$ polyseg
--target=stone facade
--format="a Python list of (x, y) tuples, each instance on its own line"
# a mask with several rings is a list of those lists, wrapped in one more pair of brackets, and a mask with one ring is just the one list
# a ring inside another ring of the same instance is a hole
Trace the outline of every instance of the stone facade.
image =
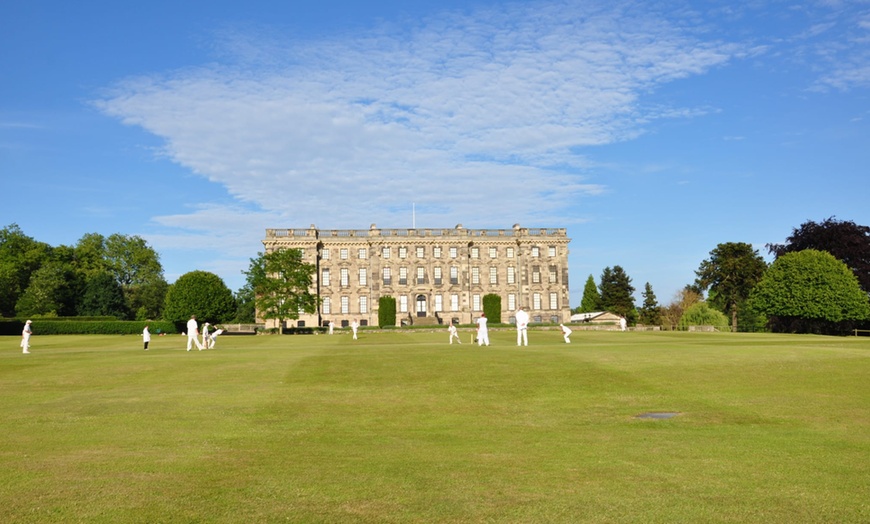
[(533, 322), (560, 323), (570, 319), (568, 275), (568, 239), (565, 228), (523, 228), (517, 225), (510, 229), (466, 229), (459, 225), (452, 229), (380, 229), (373, 225), (367, 230), (320, 230), (313, 225), (307, 229), (267, 229), (263, 242), (266, 252), (290, 248), (302, 250), (304, 260), (317, 268), (314, 287), (320, 303), (318, 312), (312, 315), (302, 314), (297, 321), (288, 321), (290, 325), (307, 326), (325, 325), (331, 320), (338, 326), (347, 326), (355, 319), (362, 325), (377, 325), (379, 298), (391, 295), (397, 302), (397, 325), (410, 324), (472, 323), (483, 311), (483, 297), (488, 294), (501, 295), (502, 313), (501, 322), (513, 322), (516, 309), (522, 306), (528, 311)]

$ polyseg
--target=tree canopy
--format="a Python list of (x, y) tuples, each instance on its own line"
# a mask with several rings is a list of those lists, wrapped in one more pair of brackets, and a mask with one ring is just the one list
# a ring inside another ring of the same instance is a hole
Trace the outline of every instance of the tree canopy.
[(596, 284), (593, 275), (590, 274), (587, 279), (585, 284), (580, 306), (574, 310), (574, 313), (594, 312), (599, 310), (600, 306), (600, 295)]
[(617, 265), (612, 268), (606, 267), (602, 273), (601, 280), (599, 285), (600, 293), (599, 308), (619, 315), (625, 317), (629, 324), (636, 324), (637, 312), (635, 307), (633, 294), (635, 290), (631, 284), (631, 280), (622, 268)]
[(770, 326), (774, 331), (829, 334), (845, 334), (852, 328), (854, 322), (868, 319), (870, 315), (870, 301), (867, 294), (862, 290), (854, 273), (842, 262), (828, 252), (809, 249), (803, 251), (786, 253), (779, 257), (768, 269), (754, 290), (751, 297), (754, 307), (769, 317)]
[(246, 273), (249, 283), (255, 294), (258, 314), (265, 319), (276, 319), (282, 327), (286, 319), (299, 319), (299, 312), (315, 313), (317, 305), (317, 296), (311, 292), (315, 266), (302, 261), (302, 252), (297, 249), (284, 249), (271, 252), (267, 254), (259, 253), (257, 257), (250, 260), (249, 269)]
[(845, 263), (854, 273), (858, 279), (862, 289), (870, 294), (870, 227), (859, 225), (851, 221), (840, 221), (831, 216), (819, 223), (808, 221), (793, 230), (792, 234), (787, 238), (785, 244), (767, 244), (770, 253), (778, 258), (787, 253), (802, 251), (808, 249), (826, 251)]
[(644, 300), (643, 304), (639, 311), (639, 323), (649, 326), (657, 326), (661, 324), (661, 308), (659, 305), (655, 294), (650, 283), (647, 282), (642, 293)]
[(166, 294), (163, 316), (165, 320), (176, 322), (185, 322), (194, 314), (200, 322), (220, 323), (232, 319), (236, 311), (235, 301), (232, 293), (219, 276), (209, 272), (199, 270), (186, 273), (177, 279), (175, 283), (170, 286)]
[(738, 321), (738, 311), (741, 305), (749, 296), (752, 289), (762, 277), (767, 265), (757, 251), (752, 248), (751, 244), (730, 242), (720, 244), (710, 252), (710, 257), (702, 262), (696, 273), (697, 277), (696, 284), (703, 290), (710, 289), (709, 303), (731, 317), (731, 331), (737, 331)]

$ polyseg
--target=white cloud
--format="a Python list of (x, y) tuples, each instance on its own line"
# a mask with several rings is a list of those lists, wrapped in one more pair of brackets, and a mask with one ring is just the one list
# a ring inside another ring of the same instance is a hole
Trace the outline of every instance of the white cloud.
[[(98, 105), (106, 113), (165, 139), (165, 156), (222, 186), (241, 202), (260, 207), (276, 228), (315, 224), (324, 227), (361, 227), (375, 221), (384, 227), (407, 222), (411, 202), (417, 203), (418, 223), (436, 226), (461, 222), (481, 228), (505, 224), (505, 216), (491, 213), (494, 206), (508, 211), (510, 223), (562, 224), (559, 211), (607, 188), (588, 181), (588, 162), (576, 149), (635, 138), (652, 119), (697, 116), (707, 109), (643, 106), (642, 96), (661, 84), (707, 71), (746, 51), (729, 44), (700, 41), (664, 17), (644, 9), (643, 4), (586, 2), (515, 4), (427, 20), (407, 29), (386, 27), (342, 40), (282, 43), (271, 38), (257, 44), (257, 36), (232, 36), (243, 64), (213, 66), (121, 81)], [(223, 213), (202, 208), (190, 215), (157, 218), (161, 224), (192, 228)], [(262, 215), (255, 220), (262, 235)]]

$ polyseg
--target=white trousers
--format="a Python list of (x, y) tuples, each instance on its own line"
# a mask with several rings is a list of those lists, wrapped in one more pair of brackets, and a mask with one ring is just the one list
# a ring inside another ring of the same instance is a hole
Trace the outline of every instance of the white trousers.
[(188, 334), (187, 352), (188, 351), (192, 350), (192, 345), (196, 345), (199, 350), (201, 350), (204, 348), (198, 339), (197, 335), (195, 333), (193, 334)]
[(528, 346), (528, 337), (526, 328), (518, 328), (517, 333), (517, 346), (523, 345)]

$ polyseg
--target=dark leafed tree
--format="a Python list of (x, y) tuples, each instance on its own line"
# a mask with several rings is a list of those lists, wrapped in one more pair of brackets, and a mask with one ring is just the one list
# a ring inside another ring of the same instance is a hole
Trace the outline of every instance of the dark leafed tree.
[(37, 241), (30, 237), (26, 236), (17, 224), (12, 224), (0, 230), (0, 316), (11, 317), (15, 315), (16, 305), (19, 299), (27, 288), (33, 272), (50, 259), (51, 247), (47, 244)]
[(703, 261), (696, 273), (696, 283), (702, 290), (709, 290), (708, 303), (730, 316), (732, 331), (736, 332), (738, 323), (737, 319), (740, 306), (749, 296), (753, 288), (760, 280), (767, 266), (764, 260), (750, 244), (742, 243), (722, 243), (710, 252), (710, 258)]
[(265, 319), (276, 319), (281, 327), (286, 319), (299, 319), (299, 312), (314, 313), (317, 307), (317, 297), (311, 291), (315, 266), (304, 262), (301, 251), (297, 249), (284, 249), (265, 254), (259, 253), (257, 258), (251, 259), (249, 270), (246, 274), (255, 294), (258, 314)]
[(854, 274), (844, 263), (827, 252), (810, 249), (781, 255), (769, 268), (753, 291), (751, 299), (754, 307), (770, 318), (770, 326), (774, 331), (828, 334), (847, 334), (857, 322), (866, 321), (870, 315), (870, 301), (867, 294), (860, 287)]
[(870, 227), (858, 225), (851, 221), (838, 221), (833, 216), (818, 223), (809, 221), (796, 228), (786, 240), (785, 244), (767, 244), (768, 251), (778, 258), (787, 253), (811, 249), (826, 251), (845, 263), (855, 274), (864, 292), (870, 293)]
[(603, 272), (599, 286), (600, 292), (600, 309), (614, 313), (619, 315), (625, 317), (629, 324), (635, 324), (637, 319), (637, 312), (635, 307), (633, 294), (635, 290), (631, 284), (631, 280), (622, 268), (617, 265), (612, 268), (606, 267)]
[(236, 311), (235, 301), (232, 293), (220, 277), (212, 273), (204, 271), (193, 271), (184, 274), (170, 286), (166, 294), (165, 303), (163, 314), (165, 319), (181, 324), (187, 321), (192, 315), (196, 315), (200, 323), (207, 321), (214, 324), (232, 319)]
[(642, 296), (644, 300), (642, 306), (639, 311), (639, 322), (642, 324), (652, 326), (657, 326), (661, 324), (661, 308), (658, 303), (654, 292), (650, 283), (646, 282)]
[(582, 313), (598, 311), (600, 306), (600, 295), (596, 284), (592, 275), (589, 275), (585, 284), (580, 306), (573, 311), (575, 313)]
[(119, 319), (126, 319), (128, 315), (123, 289), (113, 276), (106, 272), (93, 274), (86, 282), (84, 292), (78, 304), (78, 314), (82, 316), (113, 316)]

